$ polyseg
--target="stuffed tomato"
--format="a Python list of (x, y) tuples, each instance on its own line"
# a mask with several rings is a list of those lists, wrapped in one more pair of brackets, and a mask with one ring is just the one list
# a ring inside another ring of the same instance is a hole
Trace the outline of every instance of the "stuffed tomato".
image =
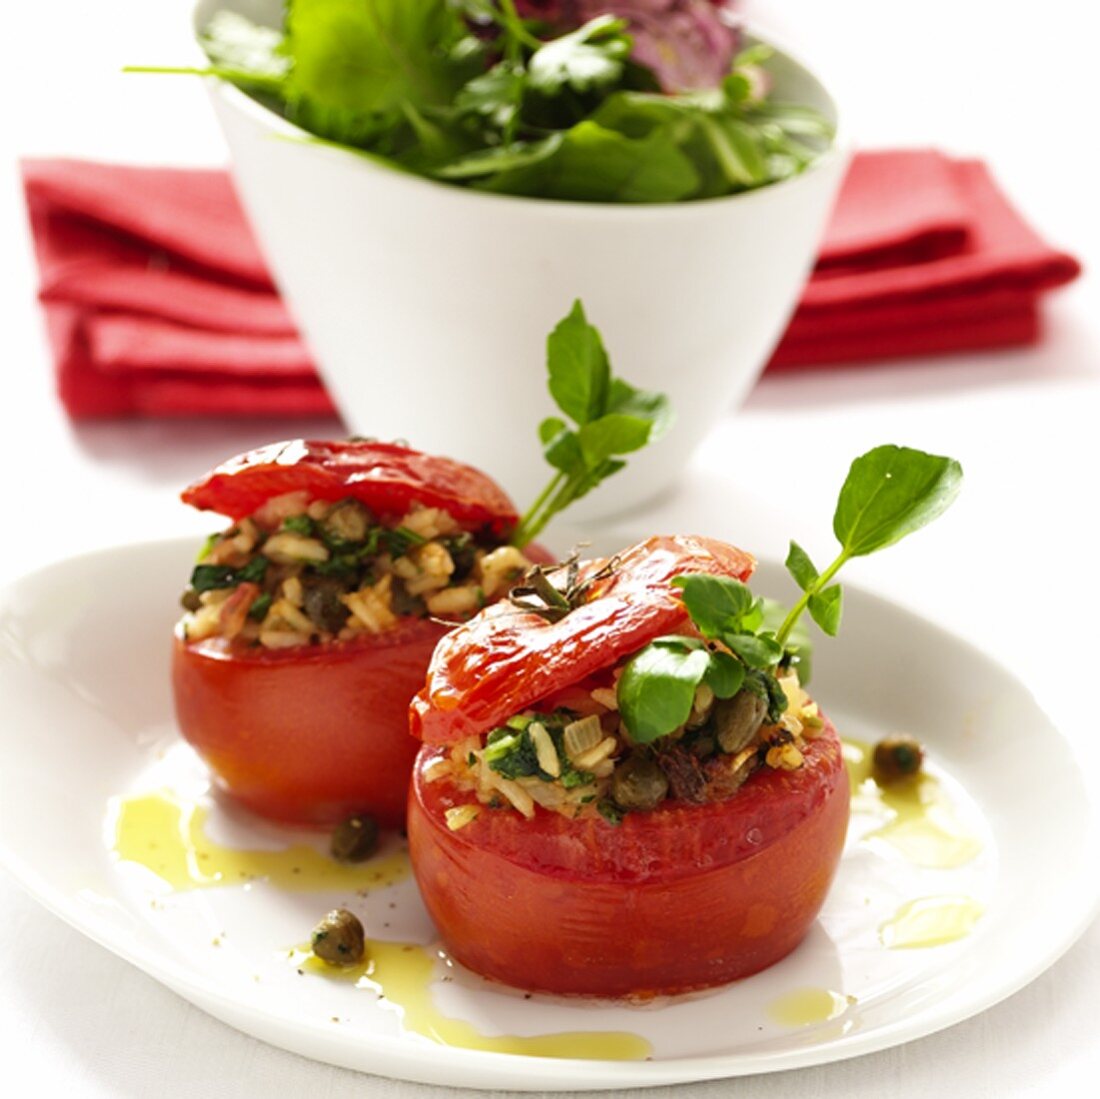
[[(819, 912), (843, 849), (849, 810), (848, 783), (836, 732), (803, 691), (788, 653), (772, 661), (768, 643), (728, 634), (733, 648), (712, 639), (689, 616), (679, 584), (684, 576), (742, 587), (755, 562), (739, 550), (707, 538), (652, 538), (615, 558), (548, 575), (555, 590), (511, 596), (451, 632), (435, 650), (426, 684), (411, 709), (412, 728), (424, 743), (414, 771), (408, 826), (411, 858), (422, 896), (449, 952), (470, 969), (517, 987), (566, 994), (645, 997), (719, 985), (769, 966), (796, 948)], [(745, 605), (744, 620), (749, 622), (757, 604)]]
[(392, 827), (403, 824), (409, 776), (416, 748), (407, 728), (407, 709), (448, 621), (460, 621), (505, 591), (530, 563), (508, 540), (518, 518), (511, 502), (492, 480), (468, 466), (392, 444), (365, 442), (297, 442), (276, 444), (232, 459), (183, 491), (184, 502), (225, 515), (231, 526), (209, 540), (183, 597), (184, 614), (176, 630), (172, 676), (177, 717), (182, 734), (208, 763), (220, 788), (263, 816), (290, 822), (329, 824), (363, 812)]

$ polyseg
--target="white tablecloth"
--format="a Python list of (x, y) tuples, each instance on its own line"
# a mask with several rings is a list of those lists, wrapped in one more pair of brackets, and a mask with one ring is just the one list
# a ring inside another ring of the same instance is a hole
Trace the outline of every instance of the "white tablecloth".
[[(1050, 301), (1047, 338), (1040, 348), (768, 379), (701, 447), (680, 492), (645, 516), (646, 527), (735, 534), (762, 555), (783, 555), (786, 537), (825, 538), (835, 490), (851, 456), (881, 441), (906, 442), (960, 457), (968, 475), (963, 501), (927, 536), (851, 569), (853, 579), (917, 608), (987, 649), (1023, 677), (1090, 758), (1095, 721), (1091, 700), (1066, 696), (1091, 682), (1097, 664), (1096, 499), (1100, 454), (1095, 442), (1100, 401), (1100, 318), (1095, 281), (1087, 279)], [(1049, 0), (1042, 8), (977, 0), (901, 6), (866, 0), (774, 0), (748, 6), (826, 76), (841, 98), (851, 134), (864, 146), (931, 144), (987, 158), (1008, 191), (1051, 238), (1093, 264), (1100, 263), (1094, 112), (1100, 16), (1077, 0)], [(216, 1022), (59, 922), (0, 875), (0, 1095), (235, 1097), (274, 1094), (432, 1096), (441, 1090), (352, 1074), (269, 1048)], [(0, 548), (0, 583), (69, 553), (119, 542), (206, 530), (207, 521), (177, 504), (178, 486), (229, 453), (290, 433), (336, 433), (336, 423), (110, 423), (73, 427), (54, 400), (16, 176), (9, 167), (1, 181), (4, 365), (0, 380), (0, 453), (6, 514)], [(96, 3), (20, 4), (5, 14), (7, 54), (0, 70), (2, 156), (62, 154), (158, 163), (219, 163), (225, 156), (201, 91), (192, 81), (120, 76), (124, 62), (171, 63), (185, 54), (186, 3), (121, 0)], [(1023, 991), (977, 1018), (916, 1043), (854, 1061), (774, 1076), (674, 1089), (690, 1096), (954, 1096), (1083, 1095), (1100, 1076), (1100, 926), (1094, 925), (1058, 964)]]

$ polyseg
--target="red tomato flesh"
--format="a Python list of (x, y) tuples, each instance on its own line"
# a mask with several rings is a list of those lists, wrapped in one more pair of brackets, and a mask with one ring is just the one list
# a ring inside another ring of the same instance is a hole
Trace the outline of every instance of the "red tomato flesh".
[(304, 489), (314, 499), (333, 500), (354, 497), (379, 516), (404, 516), (412, 503), (444, 509), (467, 530), (488, 526), (497, 536), (507, 536), (519, 519), (511, 500), (493, 480), (476, 469), (448, 458), (430, 455), (395, 444), (361, 441), (307, 441), (298, 439), (273, 444), (232, 458), (184, 490), (182, 501), (202, 510), (212, 510), (236, 520), (249, 516), (270, 498)]
[[(273, 650), (211, 638), (192, 643), (175, 639), (172, 676), (177, 717), (182, 734), (210, 766), (218, 786), (255, 812), (280, 821), (322, 825), (333, 824), (355, 813), (369, 813), (385, 826), (403, 825), (409, 779), (418, 744), (408, 734), (407, 706), (423, 683), (431, 652), (447, 628), (427, 620), (405, 616), (395, 628), (379, 635)], [(182, 492), (183, 502), (239, 520), (252, 514), (271, 498), (300, 490), (315, 500), (357, 499), (383, 521), (399, 519), (415, 504), (446, 510), (464, 530), (489, 531), (503, 543), (518, 521), (514, 505), (496, 482), (470, 466), (394, 444), (360, 441), (289, 440), (245, 453), (218, 467)], [(550, 561), (546, 550), (532, 545), (524, 550), (532, 561)]]
[[(687, 573), (705, 573), (747, 580), (756, 564), (751, 555), (717, 540), (690, 536), (654, 536), (619, 555), (615, 569), (604, 579), (594, 583), (584, 603), (554, 623), (505, 602), (496, 604), (455, 629), (433, 655), (426, 683), (409, 711), (412, 732), (428, 744), (452, 743), (495, 727), (534, 702), (612, 665), (663, 633), (690, 632), (686, 611), (671, 579)], [(594, 574), (605, 561), (586, 564), (580, 578)]]
[(406, 715), (410, 699), (421, 683), (433, 648), (446, 629), (428, 620), (406, 618), (386, 634), (302, 648), (273, 650), (235, 646), (215, 638), (189, 643), (175, 638), (172, 673), (177, 721), (183, 736), (211, 768), (218, 786), (254, 812), (279, 821), (319, 825), (335, 824), (356, 813), (367, 812), (381, 824), (399, 828), (404, 822), (409, 776), (418, 745), (407, 733)]
[(421, 894), (446, 947), (456, 960), (481, 974), (521, 988), (563, 994), (643, 998), (724, 984), (770, 966), (791, 952), (805, 936), (820, 909), (842, 853), (849, 814), (848, 782), (836, 730), (827, 722), (822, 734), (807, 744), (804, 766), (791, 772), (762, 768), (730, 799), (700, 806), (670, 801), (653, 811), (629, 813), (617, 828), (598, 818), (576, 821), (539, 808), (531, 821), (511, 810), (481, 807), (475, 820), (454, 832), (446, 827), (446, 809), (477, 802), (447, 778), (427, 783), (423, 773), (445, 750), (425, 746), (414, 771), (408, 821), (410, 853)]

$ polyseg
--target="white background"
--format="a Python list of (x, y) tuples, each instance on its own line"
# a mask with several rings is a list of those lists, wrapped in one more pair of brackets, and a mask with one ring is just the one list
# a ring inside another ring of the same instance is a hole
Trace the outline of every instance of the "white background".
[[(643, 518), (648, 529), (692, 529), (729, 536), (764, 555), (782, 555), (790, 535), (825, 556), (832, 502), (850, 456), (882, 441), (907, 443), (960, 457), (968, 475), (963, 499), (936, 528), (882, 557), (852, 567), (853, 579), (917, 608), (992, 652), (1027, 681), (1092, 762), (1095, 756), (1097, 489), (1100, 465), (1095, 437), (1100, 406), (1100, 311), (1095, 280), (1088, 277), (1049, 301), (1047, 340), (1033, 349), (769, 379), (703, 445), (681, 490)], [(5, 57), (0, 69), (0, 208), (3, 358), (0, 373), (0, 459), (5, 513), (0, 548), (0, 584), (48, 561), (111, 543), (206, 531), (209, 522), (179, 505), (175, 492), (192, 477), (231, 453), (288, 434), (338, 433), (337, 423), (68, 423), (54, 399), (14, 161), (18, 155), (69, 155), (147, 163), (214, 164), (225, 156), (201, 89), (190, 80), (119, 75), (125, 62), (172, 63), (188, 56), (187, 4), (178, 0), (54, 1), (5, 7)], [(747, 10), (821, 72), (841, 100), (850, 133), (862, 147), (932, 145), (988, 159), (1008, 192), (1047, 235), (1094, 267), (1100, 263), (1096, 120), (1100, 15), (1083, 0), (1049, 0), (1038, 6), (1003, 0), (930, 0), (908, 5), (872, 0), (757, 0)], [(0, 877), (0, 1095), (178, 1096), (325, 1095), (429, 1096), (437, 1089), (357, 1076), (268, 1048), (217, 1023), (70, 930)], [(1096, 924), (1062, 961), (1027, 989), (976, 1019), (905, 1047), (846, 1063), (777, 1076), (674, 1090), (691, 1096), (961, 1096), (1084, 1095), (1100, 1076), (1100, 928)]]

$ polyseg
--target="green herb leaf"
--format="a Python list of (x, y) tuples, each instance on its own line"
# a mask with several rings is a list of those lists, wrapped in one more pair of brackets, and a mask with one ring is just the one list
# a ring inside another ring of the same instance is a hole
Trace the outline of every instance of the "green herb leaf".
[[(800, 683), (805, 687), (812, 679), (813, 639), (804, 622), (800, 619), (792, 628), (784, 646), (784, 656), (787, 663), (797, 670)], [(773, 635), (777, 633), (788, 613), (788, 608), (777, 601), (765, 598), (761, 600), (761, 626)]]
[(536, 749), (527, 731), (513, 733), (506, 731), (505, 735), (487, 741), (487, 745), (483, 752), (483, 758), (490, 768), (506, 778), (513, 779), (535, 775), (539, 769)]
[(673, 579), (672, 584), (681, 590), (683, 602), (692, 620), (704, 636), (710, 638), (719, 638), (726, 632), (733, 632), (738, 628), (744, 615), (750, 611), (754, 601), (750, 590), (742, 583), (736, 579), (705, 574), (688, 574)]
[(721, 640), (750, 668), (765, 669), (774, 667), (783, 656), (783, 647), (775, 639), (763, 634), (759, 635), (724, 633)]
[(625, 32), (626, 22), (609, 15), (601, 15), (572, 32), (550, 41), (533, 53), (528, 64), (530, 86), (542, 94), (556, 95), (567, 89), (580, 93), (612, 86), (620, 80), (631, 48), (631, 39)]
[(561, 146), (562, 137), (556, 133), (538, 141), (530, 142), (515, 141), (507, 145), (472, 152), (456, 159), (435, 167), (432, 172), (437, 178), (457, 182), (486, 178), (533, 167), (552, 157)]
[(284, 85), (289, 114), (320, 136), (353, 144), (368, 142), (377, 135), (388, 134), (386, 152), (395, 152), (394, 131), (405, 122), (405, 108), (447, 107), (477, 70), (477, 61), (454, 50), (468, 34), (460, 14), (445, 0), (296, 0), (288, 6), (286, 50), (294, 60)]
[(290, 516), (284, 519), (282, 525), (282, 529), (298, 533), (307, 536), (312, 536), (315, 529), (315, 525), (312, 519), (306, 514), (299, 514), (301, 515)]
[[(958, 461), (903, 447), (885, 444), (854, 460), (839, 495), (832, 528), (842, 548), (834, 561), (820, 575), (811, 575), (797, 559), (792, 573), (804, 588), (803, 595), (791, 609), (776, 633), (777, 642), (784, 645), (803, 611), (809, 608), (812, 616), (826, 633), (834, 634), (839, 627), (841, 612), (841, 595), (839, 589), (828, 584), (850, 558), (864, 556), (889, 546), (931, 522), (951, 505), (961, 488), (962, 471)], [(792, 542), (792, 555), (797, 548)]]
[(216, 66), (252, 76), (262, 82), (280, 82), (290, 69), (290, 58), (282, 51), (283, 35), (278, 30), (255, 23), (238, 13), (226, 9), (215, 13), (199, 34), (200, 43), (208, 57)]
[(594, 468), (613, 456), (627, 454), (644, 448), (649, 440), (653, 426), (651, 422), (637, 417), (618, 413), (610, 413), (591, 423), (585, 424), (578, 433), (578, 440), (581, 453), (588, 468)]
[(241, 582), (259, 583), (263, 581), (270, 560), (262, 555), (257, 555), (238, 571), (236, 579)]
[(273, 597), (271, 593), (265, 592), (256, 597), (250, 605), (248, 613), (249, 618), (255, 621), (262, 621), (265, 617), (273, 601)]
[(407, 554), (412, 548), (425, 543), (426, 539), (419, 534), (405, 527), (396, 528), (383, 530), (380, 537), (388, 552), (395, 558)]
[(834, 518), (834, 533), (848, 557), (863, 556), (890, 545), (934, 520), (949, 507), (961, 489), (962, 471), (958, 461), (903, 447), (888, 445), (878, 447), (854, 461), (841, 491)]
[(612, 377), (607, 408), (608, 413), (617, 413), (646, 420), (652, 425), (648, 442), (653, 442), (663, 437), (672, 424), (674, 418), (670, 403), (664, 394), (640, 390), (635, 388), (622, 379)]
[(558, 135), (556, 143), (546, 156), (522, 167), (505, 170), (474, 183), (479, 190), (568, 201), (625, 203), (669, 203), (689, 198), (699, 185), (699, 175), (689, 156), (680, 147), (675, 133), (657, 129), (644, 138), (629, 138), (590, 119), (584, 119)]
[(833, 585), (813, 593), (808, 600), (808, 609), (811, 616), (820, 628), (829, 636), (836, 636), (839, 629), (842, 611), (842, 591), (840, 585)]
[(672, 416), (665, 396), (638, 390), (627, 382), (612, 376), (609, 359), (598, 330), (589, 323), (579, 300), (547, 339), (548, 386), (561, 411), (576, 423), (576, 431), (562, 417), (548, 417), (539, 424), (539, 438), (547, 461), (557, 472), (514, 530), (511, 543), (521, 547), (535, 538), (552, 517), (625, 466), (618, 456), (638, 451), (667, 428)]
[(788, 705), (787, 697), (773, 673), (760, 669), (748, 669), (745, 677), (744, 688), (751, 691), (766, 702), (768, 706), (766, 717), (767, 721), (774, 724), (780, 720)]
[(808, 555), (796, 542), (792, 540), (785, 564), (788, 571), (802, 590), (806, 591), (817, 581), (819, 574)]
[(598, 801), (596, 805), (597, 810), (603, 819), (609, 824), (616, 827), (620, 826), (623, 820), (624, 813), (611, 799), (603, 798)]
[(515, 123), (522, 103), (526, 81), (524, 69), (512, 61), (504, 60), (468, 82), (455, 99), (455, 107), (461, 113), (473, 113), (484, 117), (496, 128), (506, 132)]
[(638, 743), (648, 743), (675, 730), (685, 723), (690, 715), (696, 687), (703, 679), (710, 665), (710, 654), (704, 649), (691, 647), (678, 638), (665, 638), (651, 643), (627, 663), (617, 684), (617, 695), (620, 712), (632, 740)]
[(719, 699), (730, 698), (740, 690), (745, 678), (745, 668), (742, 663), (727, 653), (719, 651), (711, 653), (709, 662), (703, 680)]
[(200, 564), (195, 566), (192, 571), (190, 582), (191, 587), (197, 592), (234, 587), (238, 582), (236, 570), (229, 566)]
[(547, 358), (550, 392), (560, 409), (581, 426), (603, 415), (608, 401), (611, 374), (609, 360), (598, 330), (588, 322), (581, 302), (576, 300), (569, 314), (558, 323), (547, 339)]

